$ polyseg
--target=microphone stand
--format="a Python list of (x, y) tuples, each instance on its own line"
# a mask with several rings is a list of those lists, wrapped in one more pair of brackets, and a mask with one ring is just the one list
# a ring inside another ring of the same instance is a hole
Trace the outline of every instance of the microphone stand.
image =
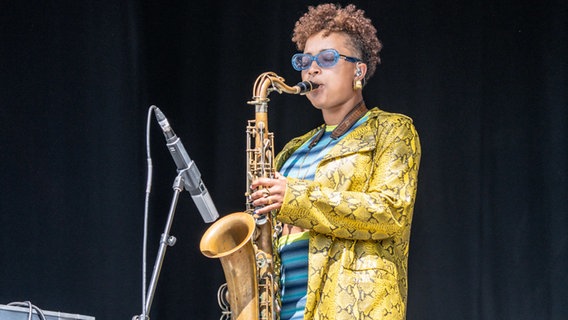
[(160, 239), (160, 244), (151, 279), (148, 289), (148, 293), (143, 310), (143, 315), (135, 316), (131, 320), (148, 320), (151, 306), (156, 288), (159, 276), (165, 256), (166, 250), (168, 246), (174, 246), (177, 240), (174, 236), (169, 235), (178, 201), (180, 193), (182, 193), (184, 184), (182, 176), (187, 169), (184, 169), (179, 172), (174, 181), (173, 186), (174, 192), (165, 227)]

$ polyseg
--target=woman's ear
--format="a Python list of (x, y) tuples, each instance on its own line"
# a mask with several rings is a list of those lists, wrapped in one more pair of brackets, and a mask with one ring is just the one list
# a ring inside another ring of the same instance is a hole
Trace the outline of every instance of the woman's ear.
[(367, 66), (366, 64), (361, 62), (357, 62), (356, 67), (355, 76), (355, 80), (361, 80), (364, 78), (367, 71)]

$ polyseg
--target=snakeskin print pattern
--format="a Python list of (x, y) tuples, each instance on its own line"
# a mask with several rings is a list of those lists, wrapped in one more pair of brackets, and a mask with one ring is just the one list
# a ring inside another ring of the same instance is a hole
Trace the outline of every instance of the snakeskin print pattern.
[[(405, 319), (408, 284), (407, 279), (407, 266), (411, 225), (417, 185), (417, 180), (421, 151), (418, 135), (410, 118), (400, 114), (390, 113), (374, 108), (370, 112), (368, 121), (343, 138), (323, 159), (318, 166), (314, 182), (289, 178), (283, 205), (277, 215), (278, 221), (310, 229), (308, 296), (304, 319), (332, 320), (355, 319)], [(318, 130), (314, 130), (290, 141), (275, 160), (278, 169), (289, 155)]]

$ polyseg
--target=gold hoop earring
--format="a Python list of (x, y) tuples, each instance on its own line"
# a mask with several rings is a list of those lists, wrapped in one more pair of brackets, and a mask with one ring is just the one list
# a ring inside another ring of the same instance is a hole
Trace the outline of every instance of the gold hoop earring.
[(361, 80), (357, 80), (354, 82), (353, 89), (356, 90), (361, 90), (363, 87), (362, 81)]

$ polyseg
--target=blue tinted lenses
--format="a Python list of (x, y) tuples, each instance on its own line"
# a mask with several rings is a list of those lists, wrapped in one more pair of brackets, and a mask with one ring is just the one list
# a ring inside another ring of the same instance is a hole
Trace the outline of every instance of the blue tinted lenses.
[(328, 68), (332, 67), (337, 64), (340, 58), (342, 58), (350, 62), (357, 62), (361, 61), (360, 59), (343, 55), (338, 53), (336, 49), (328, 49), (321, 52), (314, 56), (310, 55), (311, 54), (300, 53), (293, 55), (291, 60), (293, 68), (298, 71), (306, 70), (311, 67), (312, 61), (316, 61), (317, 65), (323, 68)]

